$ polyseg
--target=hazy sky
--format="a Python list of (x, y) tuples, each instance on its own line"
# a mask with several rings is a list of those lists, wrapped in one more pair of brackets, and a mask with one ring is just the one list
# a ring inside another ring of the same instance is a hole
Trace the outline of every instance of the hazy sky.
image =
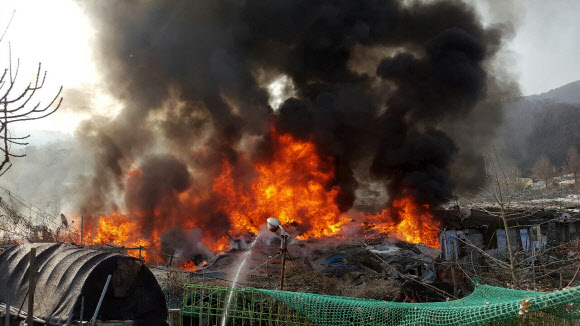
[[(91, 61), (91, 42), (95, 33), (73, 0), (0, 0), (0, 29), (6, 25), (14, 9), (16, 14), (8, 35), (0, 47), (0, 64), (6, 61), (5, 42), (9, 39), (12, 43), (13, 52), (21, 58), (23, 67), (28, 67), (28, 76), (33, 76), (36, 63), (41, 60), (49, 71), (48, 91), (56, 89), (62, 83), (67, 89), (85, 85), (84, 89), (91, 89), (92, 94), (87, 94), (87, 106), (96, 107), (91, 109), (93, 113), (107, 114), (118, 110), (117, 103), (105, 94), (99, 86), (98, 70)], [(521, 0), (517, 1), (497, 0), (468, 0), (478, 8), (486, 23), (509, 22), (514, 26), (515, 35), (504, 52), (506, 63), (505, 68), (516, 75), (524, 95), (541, 93), (573, 81), (580, 79), (580, 0)], [(37, 128), (59, 130), (68, 133), (72, 133), (81, 119), (88, 116), (88, 110), (79, 115), (65, 108), (49, 119), (44, 119), (37, 122)]]
[(549, 90), (580, 79), (580, 0), (526, 0), (521, 2), (517, 8), (522, 10), (519, 25), (516, 25), (516, 35), (509, 47), (514, 51), (517, 70), (522, 91), (526, 95), (541, 93)]

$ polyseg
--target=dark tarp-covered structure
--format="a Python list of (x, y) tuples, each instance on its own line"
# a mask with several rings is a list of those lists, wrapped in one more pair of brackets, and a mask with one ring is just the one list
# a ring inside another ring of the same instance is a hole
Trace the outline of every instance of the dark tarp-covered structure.
[(36, 247), (36, 261), (38, 273), (34, 307), (34, 315), (45, 320), (51, 325), (61, 325), (65, 323), (72, 308), (73, 320), (78, 320), (80, 315), (81, 299), (84, 295), (84, 320), (89, 320), (94, 313), (101, 293), (108, 275), (113, 275), (100, 310), (97, 320), (134, 320), (136, 325), (166, 325), (167, 310), (164, 296), (152, 272), (137, 259), (118, 254), (94, 250), (70, 244), (56, 243), (17, 244), (0, 254), (0, 301), (20, 306), (24, 302), (25, 308), (28, 288), (29, 254), (31, 248)]

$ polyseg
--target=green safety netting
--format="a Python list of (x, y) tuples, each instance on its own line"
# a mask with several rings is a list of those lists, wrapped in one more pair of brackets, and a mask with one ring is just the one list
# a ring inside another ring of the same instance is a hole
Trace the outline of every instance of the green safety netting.
[[(398, 325), (402, 326), (423, 325), (462, 325), (517, 324), (527, 320), (545, 320), (542, 324), (553, 325), (555, 320), (564, 319), (569, 321), (580, 318), (580, 311), (577, 307), (580, 303), (580, 286), (550, 293), (516, 290), (484, 285), (478, 285), (472, 294), (461, 299), (444, 302), (420, 303), (402, 303), (365, 299), (260, 289), (252, 289), (271, 297), (283, 303), (317, 325)], [(522, 304), (523, 300), (528, 300), (529, 307), (527, 303)]]

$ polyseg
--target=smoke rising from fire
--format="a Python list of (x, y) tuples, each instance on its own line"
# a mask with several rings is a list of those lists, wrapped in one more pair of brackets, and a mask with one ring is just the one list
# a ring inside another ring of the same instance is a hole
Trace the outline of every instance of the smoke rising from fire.
[[(483, 174), (481, 166), (469, 167), (469, 177), (453, 178), (450, 169), (454, 162), (468, 162), (479, 156), (479, 150), (468, 141), (491, 132), (500, 115), (499, 105), (493, 105), (505, 78), (497, 78), (488, 67), (503, 43), (501, 27), (483, 27), (473, 9), (458, 1), (410, 2), (365, 0), (361, 1), (167, 1), (97, 1), (83, 4), (97, 32), (97, 59), (111, 92), (125, 103), (125, 108), (116, 119), (87, 121), (79, 130), (82, 139), (92, 151), (96, 162), (93, 181), (87, 196), (78, 204), (85, 214), (111, 204), (106, 193), (116, 188), (125, 193), (125, 206), (143, 213), (143, 234), (149, 236), (160, 222), (166, 231), (172, 225), (188, 225), (183, 219), (195, 219), (191, 224), (220, 238), (231, 224), (223, 199), (212, 190), (214, 179), (223, 174), (224, 162), (231, 168), (231, 179), (248, 187), (258, 174), (252, 163), (273, 161), (277, 134), (290, 134), (294, 140), (313, 142), (321, 158), (331, 157), (332, 179), (324, 185), (326, 190), (336, 192), (334, 199), (340, 213), (352, 208), (359, 181), (352, 170), (361, 166), (370, 169), (372, 177), (385, 183), (391, 201), (412, 196), (419, 204), (435, 207), (450, 200), (454, 187), (476, 188)], [(269, 107), (268, 84), (282, 76), (291, 82), (293, 95), (276, 108)], [(489, 125), (477, 127), (483, 135), (470, 134), (470, 129), (449, 127), (480, 116), (488, 116)], [(143, 178), (134, 181), (123, 172), (131, 170), (131, 163), (140, 167)]]

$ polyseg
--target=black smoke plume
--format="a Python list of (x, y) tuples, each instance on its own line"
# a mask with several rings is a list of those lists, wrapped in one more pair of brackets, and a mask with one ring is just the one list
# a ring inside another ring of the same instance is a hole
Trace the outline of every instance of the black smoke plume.
[[(334, 156), (336, 175), (334, 183), (342, 188), (337, 200), (342, 210), (352, 208), (358, 183), (352, 170), (363, 160), (376, 179), (385, 181), (391, 200), (408, 193), (417, 197), (422, 203), (436, 206), (450, 200), (455, 185), (475, 189), (483, 174), (478, 165), (467, 183), (451, 177), (450, 167), (453, 162), (479, 157), (478, 148), (458, 147), (455, 138), (487, 136), (470, 134), (471, 130), (448, 132), (448, 127), (482, 115), (500, 117), (499, 106), (488, 104), (494, 100), (487, 89), (502, 89), (488, 67), (503, 42), (501, 28), (483, 26), (473, 9), (460, 1), (408, 2), (377, 0), (177, 1), (173, 0), (147, 1), (92, 1), (85, 5), (97, 33), (97, 59), (111, 92), (125, 103), (125, 108), (117, 118), (109, 121), (93, 121), (90, 128), (83, 129), (100, 165), (96, 185), (105, 192), (121, 178), (120, 168), (138, 160), (144, 166), (160, 163), (150, 156), (151, 152), (170, 152), (192, 170), (201, 170), (208, 180), (219, 171), (220, 162), (224, 157), (235, 165), (240, 154), (244, 137), (262, 136), (263, 142), (253, 153), (263, 159), (268, 157), (267, 139), (272, 125), (279, 131), (316, 142), (321, 154)], [(267, 84), (280, 76), (287, 76), (293, 85), (294, 94), (278, 108), (270, 108)], [(153, 182), (142, 187), (155, 187), (156, 181), (190, 176), (177, 166), (157, 170)], [(203, 188), (208, 182), (202, 178), (191, 183), (185, 182), (170, 189)], [(94, 194), (84, 204), (92, 204), (105, 196)], [(142, 189), (143, 195), (157, 197), (156, 191)], [(485, 133), (494, 129), (491, 124), (477, 128)], [(483, 102), (486, 109), (474, 110)]]

